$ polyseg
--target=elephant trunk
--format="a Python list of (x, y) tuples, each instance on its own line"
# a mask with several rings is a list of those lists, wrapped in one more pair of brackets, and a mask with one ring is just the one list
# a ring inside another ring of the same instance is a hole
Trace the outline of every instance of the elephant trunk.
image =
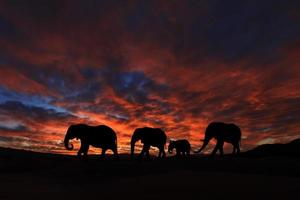
[(134, 154), (135, 145), (136, 141), (135, 140), (131, 140), (131, 156), (135, 155)]
[(64, 140), (64, 145), (67, 150), (73, 150), (73, 144), (69, 143), (70, 138), (68, 133), (67, 133)]

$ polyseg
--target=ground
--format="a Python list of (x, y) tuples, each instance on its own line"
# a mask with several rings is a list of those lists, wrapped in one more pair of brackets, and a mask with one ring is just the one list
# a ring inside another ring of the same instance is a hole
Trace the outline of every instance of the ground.
[(102, 160), (97, 156), (90, 156), (88, 160), (81, 160), (74, 156), (45, 154), (7, 149), (0, 149), (0, 199), (86, 199), (185, 199), (245, 199), (295, 199), (299, 193), (300, 185), (300, 159), (296, 157), (265, 157), (261, 158), (237, 157), (228, 156), (211, 158), (203, 156), (193, 156), (188, 159), (176, 159), (171, 157), (164, 159), (153, 159), (149, 161), (143, 161), (131, 160), (128, 155), (121, 155), (119, 160), (114, 160), (109, 156), (106, 160)]

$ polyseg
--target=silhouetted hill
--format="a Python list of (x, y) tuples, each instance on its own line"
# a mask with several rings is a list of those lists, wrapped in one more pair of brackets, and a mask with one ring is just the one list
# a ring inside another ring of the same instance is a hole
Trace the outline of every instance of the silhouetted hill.
[(257, 147), (253, 149), (243, 153), (242, 155), (246, 156), (255, 157), (264, 157), (268, 156), (274, 157), (278, 156), (285, 157), (300, 157), (300, 138), (298, 139), (297, 139), (285, 144), (277, 143), (279, 144), (266, 144), (258, 146)]

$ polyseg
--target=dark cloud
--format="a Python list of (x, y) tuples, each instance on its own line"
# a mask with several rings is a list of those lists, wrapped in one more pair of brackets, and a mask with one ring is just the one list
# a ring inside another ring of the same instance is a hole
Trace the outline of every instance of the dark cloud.
[(6, 37), (10, 38), (14, 36), (16, 32), (16, 30), (13, 24), (7, 21), (5, 18), (1, 17), (0, 18), (0, 36), (2, 37)]
[(53, 109), (48, 109), (41, 107), (26, 105), (20, 102), (16, 101), (9, 101), (4, 103), (0, 104), (0, 114), (3, 115), (11, 116), (15, 117), (19, 116), (28, 118), (35, 121), (42, 122), (46, 122), (49, 120), (56, 120), (60, 121), (61, 120), (65, 120), (69, 118), (73, 118), (76, 117), (68, 113), (60, 112), (57, 111)]
[(120, 73), (113, 77), (113, 83), (112, 87), (113, 87), (117, 95), (121, 96), (128, 101), (132, 103), (138, 103), (143, 104), (150, 101), (149, 96), (149, 94), (158, 93), (163, 93), (167, 96), (167, 86), (158, 84), (156, 83), (152, 80), (145, 76), (145, 74), (141, 72), (123, 72), (125, 73)]
[(28, 131), (28, 128), (26, 126), (22, 125), (20, 125), (12, 127), (0, 125), (0, 131), (12, 131), (21, 132)]

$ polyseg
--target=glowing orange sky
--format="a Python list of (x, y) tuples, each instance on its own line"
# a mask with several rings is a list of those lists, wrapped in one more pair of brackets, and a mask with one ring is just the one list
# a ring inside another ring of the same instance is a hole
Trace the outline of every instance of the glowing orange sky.
[(299, 15), (295, 14), (299, 9), (298, 5), (282, 1), (261, 1), (204, 2), (187, 1), (169, 2), (153, 1), (145, 2), (135, 1), (83, 2), (51, 1), (44, 3), (37, 1), (29, 1), (25, 4), (8, 2), (0, 2), (0, 146), (47, 152), (66, 153), (61, 142), (69, 125), (76, 123), (85, 123), (93, 125), (104, 124), (112, 127), (117, 133), (120, 152), (128, 152), (130, 137), (135, 128), (144, 126), (159, 127), (165, 130), (169, 138), (188, 138), (194, 148), (198, 148), (206, 126), (212, 121), (233, 122), (240, 126), (243, 134), (242, 149), (246, 150), (262, 143), (287, 142), (300, 136), (300, 63), (299, 35), (300, 31)]

